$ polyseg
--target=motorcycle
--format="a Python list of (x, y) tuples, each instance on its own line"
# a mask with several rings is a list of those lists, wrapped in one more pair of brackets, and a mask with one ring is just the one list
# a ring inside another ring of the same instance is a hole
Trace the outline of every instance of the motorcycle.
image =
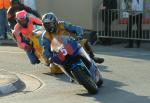
[(95, 94), (98, 92), (98, 88), (103, 84), (103, 80), (99, 70), (94, 61), (89, 56), (85, 51), (81, 45), (73, 38), (69, 36), (53, 36), (52, 40), (51, 41), (51, 50), (53, 57), (49, 59), (56, 63), (64, 67), (65, 68), (61, 68), (63, 72), (73, 80), (77, 82), (81, 85), (82, 85), (87, 89), (90, 94)]

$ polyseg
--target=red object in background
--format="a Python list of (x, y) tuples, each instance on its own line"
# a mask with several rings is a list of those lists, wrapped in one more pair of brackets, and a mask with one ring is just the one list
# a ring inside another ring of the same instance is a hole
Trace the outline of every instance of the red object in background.
[[(128, 24), (128, 18), (122, 18), (119, 20), (119, 24)], [(143, 20), (143, 24), (150, 24), (150, 18), (148, 17), (144, 17)]]
[(150, 18), (149, 17), (145, 17), (143, 21), (143, 24), (150, 24)]
[(128, 24), (128, 18), (122, 18), (119, 20), (119, 24)]

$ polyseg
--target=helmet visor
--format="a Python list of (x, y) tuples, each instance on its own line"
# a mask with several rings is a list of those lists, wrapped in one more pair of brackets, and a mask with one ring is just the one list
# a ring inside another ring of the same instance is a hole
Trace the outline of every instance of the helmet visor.
[(44, 26), (47, 31), (51, 33), (57, 32), (56, 31), (56, 26), (55, 22), (47, 22), (43, 24), (45, 25)]
[(19, 19), (18, 22), (22, 27), (27, 27), (28, 23), (28, 19)]

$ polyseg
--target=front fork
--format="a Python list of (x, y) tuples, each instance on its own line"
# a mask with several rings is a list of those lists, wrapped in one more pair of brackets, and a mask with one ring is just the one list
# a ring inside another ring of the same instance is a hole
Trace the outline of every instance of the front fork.
[(90, 73), (92, 77), (95, 82), (98, 82), (101, 77), (100, 72), (97, 66), (96, 65), (95, 61), (88, 56), (90, 55), (87, 55), (87, 54), (83, 48), (82, 48), (79, 50), (82, 56), (81, 60), (82, 58), (83, 60), (84, 65), (85, 64), (88, 69), (87, 69)]
[(92, 60), (90, 69), (89, 69), (92, 74), (92, 77), (96, 83), (102, 78), (102, 77), (98, 68), (96, 65), (96, 63)]

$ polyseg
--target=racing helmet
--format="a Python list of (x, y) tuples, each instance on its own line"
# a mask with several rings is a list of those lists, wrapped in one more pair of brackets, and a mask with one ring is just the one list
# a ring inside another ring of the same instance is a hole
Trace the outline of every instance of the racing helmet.
[(56, 33), (57, 29), (58, 19), (55, 15), (55, 14), (51, 12), (49, 13), (45, 13), (47, 14), (43, 15), (42, 20), (43, 25), (46, 31), (50, 33)]
[(29, 18), (28, 13), (24, 10), (17, 12), (16, 15), (16, 20), (18, 24), (19, 22), (19, 25), (25, 28), (27, 28), (29, 20)]

